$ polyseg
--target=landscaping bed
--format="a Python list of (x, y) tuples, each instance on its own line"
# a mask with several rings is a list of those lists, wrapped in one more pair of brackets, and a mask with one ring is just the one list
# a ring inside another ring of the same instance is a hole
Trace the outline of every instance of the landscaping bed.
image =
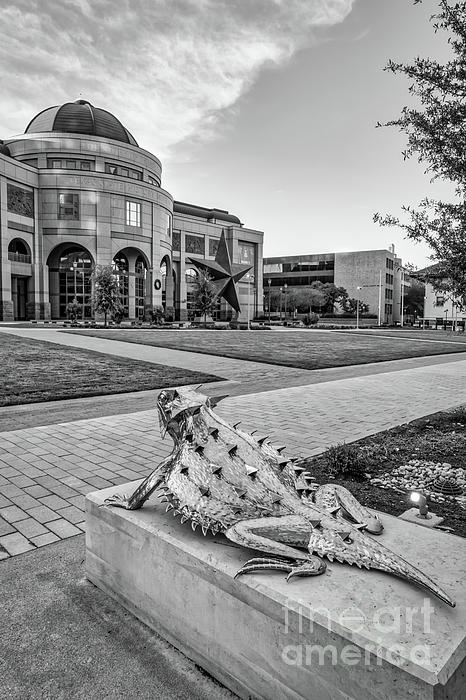
[(466, 343), (419, 342), (417, 338), (408, 339), (402, 342), (397, 338), (386, 338), (373, 333), (314, 331), (277, 331), (271, 330), (266, 333), (253, 331), (177, 330), (121, 330), (72, 330), (62, 332), (83, 334), (101, 338), (220, 356), (305, 369), (319, 369), (449, 353), (466, 352)]
[[(347, 487), (363, 505), (397, 516), (414, 505), (408, 497), (412, 490), (428, 491), (429, 509), (445, 519), (442, 525), (451, 529), (454, 534), (466, 537), (466, 496), (452, 497), (437, 493), (432, 485), (430, 473), (441, 473), (461, 483), (464, 476), (466, 448), (466, 407), (461, 407), (452, 411), (435, 414), (358, 441), (350, 444), (334, 446), (319, 456), (306, 459), (301, 462), (312, 477), (312, 481), (319, 483), (337, 483)], [(427, 483), (427, 487), (414, 486)], [(407, 465), (408, 469), (399, 471)]]
[(0, 393), (0, 406), (16, 405), (36, 402), (139, 391), (181, 385), (218, 381), (222, 378), (211, 375), (163, 365), (112, 356), (92, 351), (62, 346), (49, 342), (22, 338), (5, 333), (0, 333), (0, 362), (1, 366)]

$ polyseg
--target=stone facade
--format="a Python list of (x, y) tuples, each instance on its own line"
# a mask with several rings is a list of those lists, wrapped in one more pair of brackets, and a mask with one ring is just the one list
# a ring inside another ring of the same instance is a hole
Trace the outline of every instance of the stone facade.
[[(93, 272), (97, 266), (113, 265), (120, 284), (124, 314), (129, 319), (148, 318), (153, 305), (162, 305), (178, 319), (188, 317), (185, 285), (185, 253), (203, 257), (212, 250), (208, 242), (219, 238), (225, 226), (233, 257), (239, 255), (237, 240), (246, 240), (255, 246), (257, 270), (262, 268), (262, 233), (243, 228), (240, 223), (231, 226), (231, 214), (190, 205), (191, 214), (188, 218), (181, 212), (173, 216), (173, 197), (161, 187), (162, 165), (157, 157), (134, 144), (93, 134), (45, 132), (28, 133), (6, 140), (0, 152), (0, 321), (66, 318), (68, 304), (77, 298), (82, 319), (93, 317), (92, 300)], [(262, 306), (261, 278), (257, 274), (253, 296), (255, 300), (254, 309)], [(217, 211), (227, 219), (207, 221), (203, 214), (207, 211)]]

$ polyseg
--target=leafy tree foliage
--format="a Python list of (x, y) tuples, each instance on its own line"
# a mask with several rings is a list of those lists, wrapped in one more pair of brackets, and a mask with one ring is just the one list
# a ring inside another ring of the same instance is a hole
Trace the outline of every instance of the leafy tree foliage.
[(117, 277), (116, 278), (112, 265), (106, 266), (97, 266), (93, 274), (94, 282), (93, 307), (96, 312), (104, 314), (104, 324), (107, 328), (107, 320), (109, 315), (115, 315), (120, 314), (123, 309), (120, 298), (120, 290)]
[[(357, 298), (349, 298), (349, 297), (345, 300), (343, 308), (345, 312), (355, 314), (357, 313), (357, 305), (358, 301)], [(366, 303), (359, 300), (359, 314), (365, 314), (369, 312), (369, 305)]]
[(416, 280), (412, 278), (409, 287), (407, 287), (404, 297), (404, 309), (406, 314), (417, 316), (423, 315), (424, 303), (425, 287), (424, 283), (419, 280)]
[(216, 290), (211, 277), (206, 273), (199, 272), (192, 287), (193, 300), (195, 307), (199, 314), (204, 316), (204, 325), (206, 325), (207, 317), (216, 306), (218, 297)]
[[(415, 107), (404, 107), (399, 118), (390, 121), (383, 125), (397, 128), (407, 135), (407, 146), (403, 154), (405, 160), (415, 156), (425, 167), (425, 172), (431, 176), (431, 181), (443, 180), (454, 184), (455, 201), (449, 202), (426, 198), (416, 207), (402, 206), (405, 216), (402, 221), (396, 216), (375, 214), (374, 220), (383, 225), (396, 225), (405, 230), (409, 239), (426, 242), (432, 250), (431, 260), (438, 262), (431, 274), (428, 267), (424, 277), (437, 289), (445, 292), (455, 299), (462, 308), (466, 308), (466, 206), (465, 202), (466, 174), (466, 2), (451, 2), (440, 0), (438, 12), (430, 18), (435, 32), (445, 34), (451, 50), (451, 59), (443, 64), (429, 58), (417, 58), (410, 64), (398, 63), (390, 60), (385, 70), (406, 76), (410, 81), (409, 91), (414, 99)], [(415, 5), (423, 1), (416, 0)]]
[[(292, 312), (296, 309), (300, 313), (309, 313), (312, 311), (317, 311), (321, 312), (326, 311), (333, 312), (336, 303), (338, 303), (343, 307), (343, 302), (348, 296), (346, 289), (339, 287), (332, 283), (323, 283), (319, 281), (315, 281), (308, 286), (287, 288), (286, 295), (286, 307), (288, 312)], [(279, 288), (275, 287), (270, 289), (265, 289), (265, 310), (268, 311), (270, 299), (270, 309), (275, 312), (280, 310), (280, 303), (284, 311), (285, 303), (285, 292), (281, 293)]]

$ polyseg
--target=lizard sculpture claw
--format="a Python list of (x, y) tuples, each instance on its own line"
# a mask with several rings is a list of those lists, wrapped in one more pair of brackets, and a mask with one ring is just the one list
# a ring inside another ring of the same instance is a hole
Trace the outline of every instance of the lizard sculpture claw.
[(235, 578), (246, 573), (254, 573), (260, 571), (268, 571), (275, 570), (288, 572), (287, 581), (294, 577), (311, 576), (323, 574), (326, 569), (326, 563), (317, 557), (312, 558), (301, 560), (289, 560), (273, 558), (254, 558), (247, 561), (239, 571), (235, 574)]
[(275, 449), (269, 440), (255, 437), (228, 424), (212, 410), (217, 402), (188, 388), (161, 390), (157, 404), (162, 435), (168, 432), (174, 442), (173, 451), (137, 488), (128, 498), (116, 495), (106, 500), (105, 505), (133, 509), (140, 508), (155, 490), (160, 489), (160, 495), (174, 515), (181, 515), (181, 522), (190, 521), (194, 530), (199, 524), (202, 532), (222, 533), (234, 543), (263, 553), (267, 558), (249, 560), (238, 572), (236, 576), (268, 570), (285, 571), (289, 578), (321, 574), (327, 569), (323, 559), (386, 572), (422, 587), (453, 607), (455, 603), (445, 591), (427, 575), (371, 537), (382, 533), (383, 525), (378, 515), (361, 505), (347, 489), (337, 484), (313, 485), (310, 489), (301, 475), (306, 469), (283, 454), (283, 446)]

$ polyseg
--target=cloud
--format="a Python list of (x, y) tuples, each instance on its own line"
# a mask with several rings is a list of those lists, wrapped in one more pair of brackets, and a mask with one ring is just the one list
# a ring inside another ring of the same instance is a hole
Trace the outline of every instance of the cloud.
[(3, 0), (0, 7), (0, 69), (3, 77), (2, 112), (0, 116), (0, 138), (21, 133), (35, 113), (51, 105), (83, 98), (114, 113), (135, 136), (140, 145), (160, 155), (166, 154), (170, 147), (195, 134), (203, 133), (207, 139), (215, 132), (218, 116), (248, 90), (264, 67), (283, 65), (300, 49), (313, 44), (316, 29), (340, 23), (351, 10), (354, 0)]

